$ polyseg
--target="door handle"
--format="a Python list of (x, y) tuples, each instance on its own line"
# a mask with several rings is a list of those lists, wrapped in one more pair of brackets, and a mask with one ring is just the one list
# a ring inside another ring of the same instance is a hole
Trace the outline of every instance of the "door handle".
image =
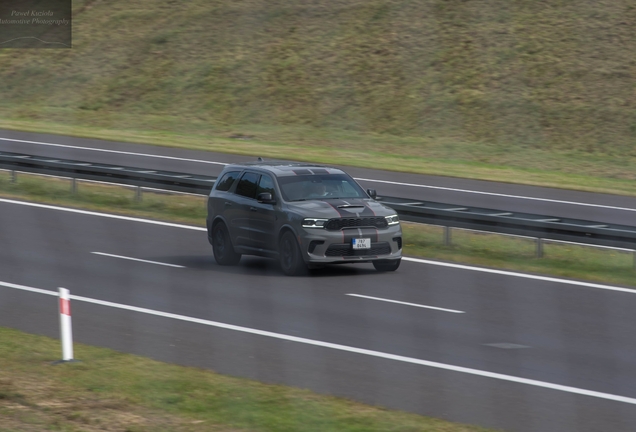
[(231, 202), (227, 202), (227, 201), (223, 204), (227, 207), (232, 206), (232, 203)]
[(254, 207), (250, 207), (250, 211), (254, 211), (254, 212), (258, 210), (258, 209)]

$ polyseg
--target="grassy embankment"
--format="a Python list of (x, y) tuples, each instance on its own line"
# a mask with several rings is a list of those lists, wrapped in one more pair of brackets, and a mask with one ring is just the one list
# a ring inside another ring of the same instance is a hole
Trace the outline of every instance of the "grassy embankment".
[[(274, 157), (279, 157), (407, 171), (636, 195), (636, 95), (633, 78), (636, 71), (636, 7), (627, 2), (605, 0), (584, 4), (573, 2), (483, 0), (371, 1), (275, 2), (261, 0), (167, 3), (158, 0), (114, 1), (75, 0), (73, 50), (0, 50), (0, 128), (11, 128)], [(230, 136), (248, 136), (238, 141)]]
[(319, 395), (308, 391), (224, 376), (200, 369), (175, 366), (106, 349), (75, 344), (75, 357), (82, 362), (54, 366), (50, 363), (60, 358), (59, 341), (0, 327), (0, 431), (23, 432), (60, 431), (166, 432), (170, 431), (215, 432), (265, 431), (274, 432), (375, 432), (424, 432), (429, 431), (460, 432), (487, 432), (483, 429), (366, 405), (344, 399)]
[[(636, 271), (633, 267), (634, 253), (567, 244), (547, 243), (544, 247), (544, 258), (535, 258), (535, 242), (529, 239), (457, 230), (452, 230), (452, 245), (444, 245), (442, 227), (404, 223), (404, 255), (453, 262), (457, 262), (497, 268), (631, 286), (636, 286)], [(110, 186), (80, 182), (77, 194), (70, 193), (70, 180), (54, 179), (45, 180), (38, 176), (19, 174), (17, 183), (11, 184), (9, 173), (0, 173), (0, 196), (124, 214), (204, 226), (206, 211), (204, 197), (164, 194), (145, 192), (141, 202), (135, 202), (134, 191), (122, 186)]]

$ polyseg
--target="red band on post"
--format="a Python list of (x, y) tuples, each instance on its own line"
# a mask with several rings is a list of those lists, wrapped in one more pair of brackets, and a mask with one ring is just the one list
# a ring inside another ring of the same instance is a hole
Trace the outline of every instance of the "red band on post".
[(66, 299), (62, 299), (61, 297), (60, 302), (60, 312), (61, 314), (70, 316), (71, 315), (70, 306), (70, 301)]

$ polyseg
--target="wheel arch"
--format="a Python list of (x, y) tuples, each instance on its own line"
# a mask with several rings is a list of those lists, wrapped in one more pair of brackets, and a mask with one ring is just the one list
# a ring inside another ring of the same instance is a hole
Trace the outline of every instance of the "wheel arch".
[(212, 224), (212, 228), (213, 228), (220, 223), (221, 223), (225, 224), (229, 231), (230, 229), (230, 225), (223, 215), (218, 215), (213, 219)]
[(280, 243), (283, 235), (287, 232), (291, 232), (296, 240), (298, 247), (300, 251), (300, 255), (303, 261), (306, 263), (308, 262), (308, 257), (305, 250), (301, 237), (297, 231), (292, 225), (288, 224), (284, 224), (284, 225), (280, 227), (278, 234), (276, 238), (276, 251), (280, 253)]
[(230, 228), (227, 222), (221, 215), (217, 215), (208, 226), (208, 237), (210, 241), (211, 241), (214, 228), (220, 223), (222, 223), (225, 225), (229, 232)]
[(287, 224), (280, 226), (280, 228), (278, 234), (276, 238), (276, 246), (277, 250), (278, 250), (282, 236), (287, 232), (291, 232), (294, 236), (294, 237), (298, 239), (298, 235), (291, 225)]

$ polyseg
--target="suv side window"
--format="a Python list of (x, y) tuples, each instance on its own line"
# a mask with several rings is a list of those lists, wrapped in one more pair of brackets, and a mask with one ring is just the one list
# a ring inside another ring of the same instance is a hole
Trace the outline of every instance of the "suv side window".
[(238, 176), (240, 172), (238, 171), (231, 171), (233, 172), (228, 172), (224, 174), (222, 178), (216, 182), (216, 186), (215, 190), (220, 191), (228, 191), (231, 187)]
[(275, 192), (274, 185), (272, 178), (268, 175), (262, 175), (258, 184), (257, 195), (261, 193), (270, 193), (274, 199), (275, 196)]
[(246, 172), (240, 179), (236, 189), (236, 194), (250, 198), (255, 198), (256, 194), (257, 187), (257, 183), (260, 175), (256, 173)]

